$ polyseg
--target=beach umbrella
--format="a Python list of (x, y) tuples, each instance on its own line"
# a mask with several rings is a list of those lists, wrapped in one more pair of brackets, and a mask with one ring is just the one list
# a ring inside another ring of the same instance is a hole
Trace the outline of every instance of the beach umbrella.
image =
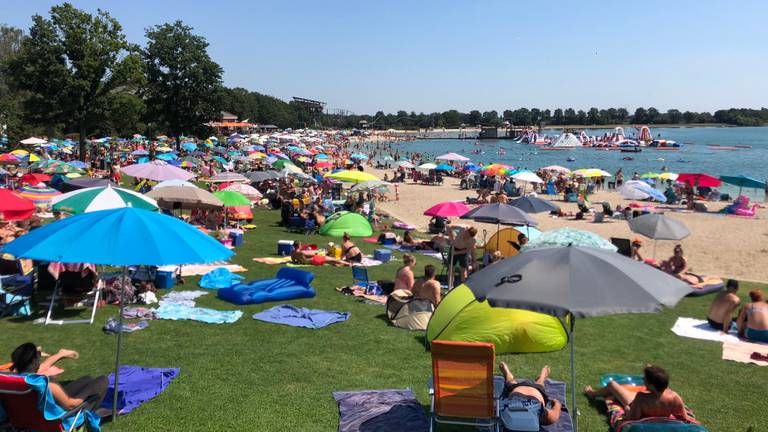
[(734, 176), (720, 176), (720, 181), (733, 185), (740, 187), (739, 188), (738, 196), (739, 194), (740, 196), (743, 188), (760, 189), (766, 189), (766, 183), (753, 178), (742, 175), (736, 175)]
[(339, 171), (335, 173), (328, 174), (324, 177), (345, 182), (360, 183), (368, 181), (379, 180), (376, 176), (362, 171), (354, 170), (346, 170), (342, 171)]
[[(39, 168), (41, 172), (48, 174), (67, 174), (72, 173), (85, 174), (85, 171), (70, 164), (60, 161), (52, 160), (51, 160), (37, 162), (42, 164)], [(33, 169), (34, 165), (29, 168)]]
[(66, 177), (60, 188), (64, 192), (69, 192), (75, 190), (87, 188), (111, 186), (115, 189), (119, 186), (106, 179), (89, 177), (84, 177), (74, 178)]
[(645, 179), (655, 179), (660, 177), (660, 174), (658, 173), (648, 172), (641, 175), (640, 174), (640, 178)]
[(218, 191), (213, 193), (213, 195), (220, 199), (225, 207), (231, 207), (242, 206), (251, 204), (250, 200), (245, 196), (238, 192), (223, 190), (225, 191)]
[(358, 153), (350, 155), (350, 159), (357, 160), (367, 160), (368, 158), (368, 156), (364, 154)]
[(480, 167), (472, 163), (471, 163), (464, 165), (464, 169), (467, 171), (475, 172), (480, 170)]
[(333, 166), (334, 165), (330, 162), (324, 161), (318, 161), (320, 162), (316, 162), (314, 166), (317, 168), (332, 168)]
[(34, 137), (31, 137), (20, 141), (20, 144), (27, 145), (42, 145), (47, 143), (47, 141), (46, 140)]
[(400, 167), (408, 169), (412, 169), (416, 166), (412, 163), (408, 161), (398, 161), (395, 165), (399, 166)]
[(494, 223), (504, 225), (517, 225), (538, 226), (538, 222), (532, 218), (524, 211), (518, 208), (508, 204), (498, 203), (479, 206), (461, 216), (462, 219), (471, 219), (481, 222)]
[(513, 200), (508, 204), (519, 209), (527, 213), (540, 213), (545, 212), (558, 211), (560, 207), (551, 202), (537, 197), (527, 196)]
[(563, 247), (570, 246), (575, 246), (597, 248), (615, 252), (619, 249), (609, 241), (598, 235), (589, 231), (567, 228), (562, 228), (557, 230), (547, 231), (542, 233), (534, 239), (531, 239), (527, 244), (523, 245), (522, 250), (546, 247), (554, 247), (559, 246)]
[(439, 164), (441, 165), (437, 165), (434, 169), (437, 171), (453, 171), (454, 169), (455, 168), (451, 166), (446, 164)]
[(25, 185), (17, 190), (18, 195), (33, 202), (36, 206), (47, 206), (53, 198), (61, 194), (58, 190), (43, 185), (41, 186)]
[(632, 218), (629, 222), (630, 229), (634, 232), (655, 240), (681, 240), (690, 235), (690, 231), (684, 223), (678, 220), (669, 218), (661, 213), (651, 213)]
[(23, 161), (16, 156), (10, 153), (0, 154), (0, 164), (4, 165), (15, 164), (19, 164)]
[(173, 209), (176, 205), (183, 209), (200, 209), (204, 210), (219, 209), (224, 206), (223, 202), (217, 197), (210, 192), (200, 188), (182, 185), (170, 186), (154, 189), (145, 195), (157, 201), (159, 207), (166, 209)]
[(437, 167), (437, 165), (433, 163), (425, 163), (418, 166), (419, 169), (427, 170), (436, 169)]
[(528, 183), (545, 183), (539, 176), (532, 172), (528, 171), (518, 171), (510, 176), (517, 181), (521, 181), (525, 183), (523, 189), (524, 194), (527, 184)]
[(458, 161), (466, 162), (470, 160), (470, 158), (461, 155), (456, 153), (451, 152), (446, 154), (436, 157), (436, 160)]
[(591, 168), (592, 169), (581, 169), (573, 171), (572, 174), (576, 176), (589, 178), (600, 177), (612, 177), (611, 174), (603, 170)]
[(718, 178), (706, 174), (700, 173), (680, 173), (676, 181), (679, 183), (686, 183), (692, 186), (711, 187), (716, 187), (720, 186), (721, 182)]
[[(2, 251), (16, 257), (51, 262), (74, 263), (90, 263), (99, 265), (123, 267), (123, 280), (127, 281), (127, 266), (136, 265), (158, 266), (205, 263), (228, 259), (234, 253), (215, 240), (191, 225), (176, 218), (157, 213), (130, 207), (85, 213), (56, 221), (36, 229), (4, 246)], [(118, 331), (116, 352), (113, 409), (113, 422), (116, 418), (119, 389), (119, 367), (123, 333)], [(118, 321), (121, 328), (123, 317), (123, 296), (121, 291)]]
[(40, 173), (29, 173), (24, 175), (19, 179), (19, 183), (22, 184), (36, 185), (40, 183), (43, 183), (51, 181), (51, 177), (48, 175)]
[(468, 206), (461, 202), (451, 201), (439, 203), (431, 207), (423, 213), (427, 216), (442, 217), (446, 218), (451, 217), (458, 217), (462, 216), (471, 210)]
[(675, 173), (668, 172), (664, 172), (659, 175), (659, 178), (663, 180), (669, 180), (673, 181), (677, 180), (679, 175)]
[(28, 219), (35, 213), (35, 206), (33, 202), (20, 196), (16, 193), (6, 188), (0, 188), (0, 213), (6, 221), (16, 221)]
[(287, 166), (291, 165), (295, 166), (291, 161), (282, 159), (284, 160), (278, 160), (273, 163), (272, 164), (272, 168), (277, 169), (282, 169), (286, 167)]
[(138, 149), (131, 152), (131, 155), (136, 156), (145, 156), (149, 155), (149, 152), (146, 150), (142, 149)]
[(12, 151), (9, 153), (19, 158), (29, 155), (29, 152), (26, 150), (20, 149), (16, 149)]
[(252, 182), (257, 183), (262, 182), (268, 180), (273, 180), (281, 178), (281, 176), (278, 172), (274, 171), (252, 171), (245, 174), (246, 178)]
[(157, 159), (163, 160), (167, 162), (176, 159), (178, 159), (178, 157), (175, 153), (169, 152), (171, 153), (166, 153), (158, 155)]
[(653, 199), (660, 202), (666, 202), (666, 197), (662, 192), (642, 181), (634, 180), (629, 180), (617, 190), (622, 196), (628, 199), (635, 200)]
[(236, 182), (248, 182), (248, 178), (247, 178), (241, 174), (233, 172), (222, 172), (211, 177), (206, 181), (213, 183)]
[(186, 181), (175, 179), (173, 180), (166, 180), (158, 183), (151, 189), (158, 189), (168, 187), (187, 187), (198, 188), (198, 186), (193, 183)]
[(68, 162), (68, 164), (73, 166), (82, 170), (86, 169), (89, 166), (85, 162), (77, 160), (73, 161)]
[(190, 142), (186, 142), (188, 143), (183, 143), (181, 144), (181, 148), (188, 152), (195, 151), (197, 148), (197, 144)]
[(183, 169), (170, 165), (166, 162), (159, 160), (155, 160), (150, 162), (126, 166), (120, 169), (122, 172), (130, 176), (149, 180), (158, 181), (177, 179), (182, 180), (189, 180), (195, 177), (195, 175)]
[(371, 180), (373, 181), (368, 181), (356, 184), (350, 188), (350, 192), (357, 192), (373, 190), (381, 189), (382, 190), (388, 190), (389, 186), (391, 186), (391, 183), (379, 180)]
[(58, 196), (51, 200), (52, 209), (55, 211), (62, 211), (74, 214), (86, 213), (95, 211), (127, 207), (132, 207), (152, 211), (158, 211), (157, 203), (154, 200), (136, 192), (126, 189), (105, 186), (75, 190)]
[(556, 165), (551, 165), (543, 168), (541, 169), (547, 171), (551, 171), (563, 173), (569, 173), (572, 171), (571, 170), (565, 167), (560, 166)]
[(263, 197), (262, 193), (255, 188), (249, 185), (240, 183), (236, 183), (228, 186), (223, 189), (225, 191), (230, 191), (239, 193), (245, 196), (249, 199), (253, 201), (261, 199)]
[(572, 406), (570, 411), (576, 431), (577, 425), (575, 352), (574, 339), (575, 318), (579, 318), (628, 313), (643, 313), (658, 312), (664, 307), (672, 308), (693, 289), (688, 284), (653, 267), (611, 251), (593, 248), (570, 246), (531, 249), (487, 267), (471, 275), (465, 283), (474, 294), (478, 302), (488, 301), (491, 306), (535, 311), (562, 318), (567, 317), (570, 324), (569, 339), (570, 346)]
[(316, 183), (317, 181), (315, 178), (307, 174), (300, 170), (292, 170), (288, 168), (284, 168), (280, 173), (282, 177), (290, 177), (298, 179), (305, 182), (312, 182)]

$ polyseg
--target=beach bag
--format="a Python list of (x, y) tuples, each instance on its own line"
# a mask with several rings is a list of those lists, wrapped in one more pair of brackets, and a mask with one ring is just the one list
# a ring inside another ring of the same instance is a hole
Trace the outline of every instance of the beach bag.
[(429, 300), (415, 299), (411, 291), (405, 290), (397, 290), (388, 296), (386, 305), (387, 317), (390, 322), (393, 326), (410, 330), (426, 330), (429, 321), (434, 311), (434, 306)]

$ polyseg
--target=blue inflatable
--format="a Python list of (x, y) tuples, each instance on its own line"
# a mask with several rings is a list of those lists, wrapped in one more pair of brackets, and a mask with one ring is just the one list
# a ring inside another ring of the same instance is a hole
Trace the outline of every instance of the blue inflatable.
[(246, 278), (242, 276), (231, 273), (229, 270), (223, 267), (219, 267), (210, 271), (204, 275), (202, 277), (199, 282), (200, 287), (208, 289), (218, 289), (231, 287)]
[(314, 278), (314, 274), (306, 271), (287, 267), (282, 267), (274, 279), (263, 279), (218, 290), (218, 297), (226, 301), (241, 305), (246, 304), (257, 304), (272, 301), (282, 301), (300, 298), (310, 298), (315, 296), (316, 292), (310, 285)]

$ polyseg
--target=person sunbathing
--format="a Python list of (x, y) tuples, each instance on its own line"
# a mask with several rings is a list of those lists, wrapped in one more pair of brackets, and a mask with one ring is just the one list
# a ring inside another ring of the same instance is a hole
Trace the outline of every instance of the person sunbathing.
[(349, 234), (345, 232), (343, 235), (342, 252), (342, 259), (349, 263), (358, 263), (362, 262), (363, 256), (362, 251), (352, 242), (351, 242)]
[(411, 291), (414, 286), (415, 280), (412, 270), (416, 263), (416, 258), (409, 254), (403, 254), (403, 266), (398, 269), (395, 275), (395, 281), (394, 290), (402, 289)]
[(727, 282), (725, 291), (719, 292), (710, 306), (707, 316), (708, 325), (712, 328), (727, 333), (731, 326), (732, 314), (736, 310), (740, 303), (740, 299), (737, 294), (739, 288), (738, 281), (732, 279)]
[(688, 273), (688, 264), (686, 259), (683, 254), (682, 246), (678, 244), (673, 248), (673, 256), (667, 260), (662, 262), (660, 266), (660, 269), (685, 282), (693, 285), (702, 282), (699, 278), (694, 275)]
[[(109, 383), (107, 377), (103, 376), (94, 377), (84, 376), (63, 386), (49, 378), (48, 387), (57, 404), (67, 411), (83, 405), (86, 409), (94, 410), (99, 407), (106, 394)], [(46, 361), (41, 363), (41, 352), (35, 344), (28, 342), (17, 347), (11, 355), (12, 363), (12, 372), (18, 374), (38, 374), (42, 370), (47, 370), (57, 361), (63, 358), (79, 359), (79, 354), (75, 351), (62, 349), (56, 354), (49, 357)]]
[(675, 392), (668, 388), (669, 377), (666, 371), (660, 367), (649, 365), (644, 368), (644, 384), (647, 390), (642, 392), (634, 392), (612, 381), (606, 386), (598, 389), (594, 389), (588, 385), (584, 388), (585, 395), (591, 400), (599, 397), (612, 398), (624, 408), (623, 413), (618, 413), (611, 420), (611, 425), (615, 426), (625, 421), (638, 420), (651, 417), (673, 417), (679, 420), (692, 423), (699, 423), (686, 412), (685, 405), (681, 397)]
[(338, 260), (332, 257), (318, 254), (317, 251), (303, 250), (302, 242), (296, 241), (292, 244), (294, 249), (291, 255), (291, 259), (292, 263), (302, 265), (308, 265), (321, 266), (325, 264), (329, 264), (336, 267), (345, 266), (351, 266), (351, 264), (342, 260)]
[(414, 283), (412, 291), (415, 298), (431, 301), (433, 305), (437, 306), (441, 300), (441, 287), (439, 282), (435, 278), (436, 269), (434, 265), (429, 264), (424, 267), (424, 277)]
[[(539, 377), (535, 381), (515, 379), (506, 363), (501, 362), (499, 367), (504, 377), (504, 390), (502, 394), (502, 398), (508, 401), (507, 403), (520, 408), (525, 408), (531, 416), (535, 418), (541, 426), (551, 425), (555, 423), (559, 420), (562, 407), (560, 401), (548, 398), (545, 389), (545, 382), (549, 375), (550, 371), (549, 366), (544, 366), (541, 370)], [(504, 419), (504, 413), (501, 418)]]
[(755, 341), (768, 343), (768, 305), (765, 300), (762, 289), (755, 289), (749, 292), (749, 296), (752, 302), (744, 306), (741, 311), (737, 320), (737, 325), (739, 336)]

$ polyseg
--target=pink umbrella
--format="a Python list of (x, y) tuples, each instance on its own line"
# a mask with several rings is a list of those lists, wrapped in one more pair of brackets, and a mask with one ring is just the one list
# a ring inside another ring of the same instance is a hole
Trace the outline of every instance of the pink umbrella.
[(470, 208), (461, 202), (456, 202), (451, 201), (439, 203), (428, 209), (424, 213), (423, 215), (441, 217), (459, 217), (470, 211)]
[(185, 170), (168, 164), (164, 161), (160, 160), (156, 160), (146, 163), (130, 165), (122, 168), (122, 172), (130, 176), (145, 179), (156, 181), (175, 180), (181, 180), (186, 181), (195, 177), (195, 175)]

